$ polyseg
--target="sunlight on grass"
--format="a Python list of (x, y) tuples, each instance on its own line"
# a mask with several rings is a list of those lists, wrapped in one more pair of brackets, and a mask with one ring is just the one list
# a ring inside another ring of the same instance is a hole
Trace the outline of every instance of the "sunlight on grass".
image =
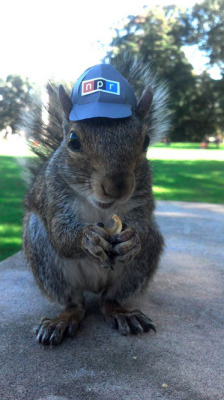
[(6, 237), (4, 238), (0, 238), (0, 246), (3, 245), (8, 244), (15, 245), (15, 244), (20, 246), (22, 243), (22, 239), (17, 237)]
[(200, 202), (216, 203), (223, 204), (224, 202), (224, 183), (223, 179), (224, 163), (220, 161), (212, 161), (204, 160), (190, 161), (168, 160), (153, 160), (152, 166), (154, 177), (154, 185), (153, 187), (156, 199), (165, 200), (195, 201)]
[(160, 186), (153, 185), (153, 192), (156, 194), (173, 192), (173, 189), (171, 189)]
[(26, 188), (21, 176), (21, 168), (15, 157), (9, 156), (0, 156), (0, 189), (1, 187), (0, 196), (0, 261), (20, 250), (22, 242), (21, 238), (22, 230), (22, 224), (23, 208), (22, 203)]
[(6, 224), (1, 224), (0, 227), (0, 235), (1, 235), (3, 231), (4, 234), (11, 233), (20, 233), (21, 231), (21, 227), (20, 225)]

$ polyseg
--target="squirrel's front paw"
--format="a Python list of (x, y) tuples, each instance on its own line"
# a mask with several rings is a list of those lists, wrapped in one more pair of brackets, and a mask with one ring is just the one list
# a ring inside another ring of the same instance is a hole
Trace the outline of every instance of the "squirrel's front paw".
[(112, 250), (115, 255), (116, 261), (118, 261), (125, 264), (131, 262), (140, 251), (141, 249), (141, 244), (140, 239), (138, 234), (134, 228), (125, 228), (120, 234), (112, 236), (111, 240), (113, 244), (113, 250)]
[(82, 242), (82, 247), (85, 253), (92, 258), (99, 261), (100, 265), (106, 268), (112, 267), (112, 264), (109, 255), (111, 252), (112, 246), (110, 242), (110, 235), (101, 227), (96, 224), (89, 225), (84, 228)]

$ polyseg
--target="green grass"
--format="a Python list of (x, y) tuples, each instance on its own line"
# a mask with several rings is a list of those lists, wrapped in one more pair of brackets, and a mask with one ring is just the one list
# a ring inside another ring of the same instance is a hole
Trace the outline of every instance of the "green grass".
[[(156, 199), (215, 203), (224, 204), (224, 161), (208, 160), (182, 160), (154, 159), (151, 163), (154, 175), (154, 191)], [(26, 189), (21, 176), (21, 168), (16, 159), (12, 156), (2, 155), (0, 158), (0, 253), (0, 261), (13, 254), (21, 249), (22, 218), (23, 212), (22, 202)], [(184, 149), (198, 149), (198, 144), (181, 143), (175, 143), (166, 149), (170, 148), (181, 149), (184, 154)], [(156, 147), (166, 147), (163, 144)]]
[(224, 204), (224, 162), (220, 161), (206, 160), (186, 161), (178, 160), (155, 160), (151, 162), (153, 170), (154, 178), (154, 193), (157, 200), (168, 200), (202, 202)]
[(22, 202), (26, 189), (21, 177), (21, 170), (15, 158), (10, 156), (0, 156), (0, 232), (0, 261), (20, 250), (21, 248), (22, 217), (23, 213)]

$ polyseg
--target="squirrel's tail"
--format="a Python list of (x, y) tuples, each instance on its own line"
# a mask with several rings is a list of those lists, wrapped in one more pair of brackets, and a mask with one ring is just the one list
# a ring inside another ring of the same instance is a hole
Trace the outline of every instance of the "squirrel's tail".
[(30, 100), (30, 104), (28, 104), (28, 111), (23, 115), (22, 122), (26, 135), (28, 145), (41, 163), (47, 160), (51, 154), (60, 144), (63, 138), (62, 125), (62, 112), (59, 100), (57, 86), (53, 83), (49, 82), (46, 87), (46, 89), (42, 96), (36, 97)]
[(148, 134), (150, 138), (150, 146), (160, 141), (167, 136), (170, 126), (170, 114), (168, 110), (169, 92), (167, 82), (161, 82), (159, 78), (152, 71), (149, 63), (143, 63), (141, 59), (137, 57), (133, 58), (129, 53), (125, 52), (109, 60), (114, 66), (128, 81), (133, 88), (137, 97), (140, 98), (145, 88), (149, 85), (152, 87), (153, 99), (151, 107), (149, 112), (145, 119), (146, 126), (148, 127)]
[(27, 111), (23, 113), (19, 122), (19, 128), (25, 131), (26, 141), (29, 149), (33, 153), (34, 157), (27, 157), (25, 164), (25, 166), (23, 161), (23, 179), (29, 184), (30, 182), (36, 174), (42, 164), (49, 159), (50, 155), (58, 148), (63, 138), (62, 122), (63, 118), (62, 111), (58, 95), (58, 89), (56, 84), (52, 82), (48, 82), (47, 86), (41, 95), (30, 98), (27, 107)]

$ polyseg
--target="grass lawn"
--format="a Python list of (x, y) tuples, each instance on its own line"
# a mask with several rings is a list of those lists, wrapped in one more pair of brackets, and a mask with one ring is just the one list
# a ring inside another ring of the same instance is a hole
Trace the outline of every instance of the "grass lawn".
[[(191, 150), (196, 152), (199, 146), (198, 144), (183, 144), (175, 143), (168, 147), (158, 144), (155, 149), (156, 151), (163, 147), (161, 159), (157, 152), (151, 162), (154, 174), (154, 191), (156, 199), (216, 203), (224, 204), (224, 163), (221, 150), (224, 150), (224, 146), (216, 152), (218, 160), (212, 159), (201, 159), (210, 150), (198, 150), (199, 153), (201, 151), (199, 160), (189, 159), (182, 154), (187, 154)], [(0, 157), (0, 261), (13, 254), (21, 249), (21, 232), (23, 209), (22, 202), (26, 189), (21, 177), (21, 169), (15, 157), (5, 154), (11, 154), (4, 151)], [(175, 149), (176, 158), (172, 151), (171, 154), (175, 159), (169, 160), (167, 154), (164, 159), (164, 154), (168, 152), (170, 148)]]
[(20, 250), (21, 248), (21, 232), (23, 208), (22, 207), (22, 200), (26, 190), (20, 174), (21, 174), (20, 168), (15, 158), (11, 156), (0, 156), (0, 172), (1, 170), (0, 179), (0, 261)]
[(154, 160), (151, 162), (154, 175), (154, 192), (157, 200), (174, 200), (181, 201), (215, 203), (224, 204), (224, 161), (206, 160), (199, 160), (193, 161), (183, 160)]

